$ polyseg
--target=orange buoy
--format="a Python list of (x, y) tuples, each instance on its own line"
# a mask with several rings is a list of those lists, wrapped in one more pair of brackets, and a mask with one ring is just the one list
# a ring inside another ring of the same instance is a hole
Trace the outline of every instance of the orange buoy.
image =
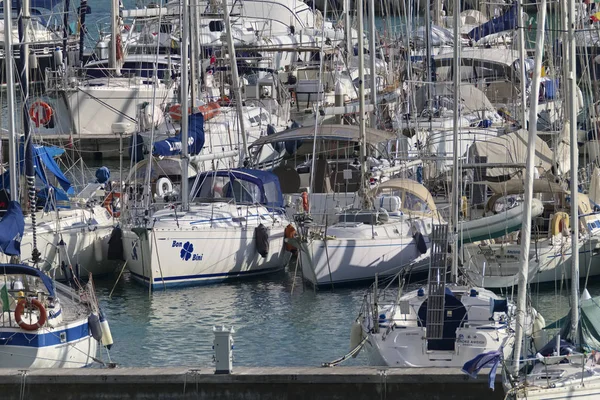
[[(20, 327), (25, 330), (30, 331), (34, 331), (40, 329), (46, 323), (47, 319), (46, 311), (44, 307), (41, 302), (36, 299), (30, 299), (30, 301), (21, 298), (18, 302), (14, 312), (15, 316), (15, 320)], [(26, 304), (29, 304), (30, 308), (32, 306), (38, 309), (39, 313), (39, 317), (37, 322), (33, 324), (28, 324), (23, 321), (22, 318)]]
[(47, 103), (43, 101), (36, 101), (30, 106), (29, 111), (29, 115), (31, 120), (35, 123), (36, 127), (45, 126), (49, 123), (52, 117), (53, 113), (52, 107)]
[(288, 239), (294, 238), (296, 235), (296, 231), (292, 224), (288, 224), (285, 229), (284, 231), (285, 243), (285, 249), (290, 252), (294, 252), (297, 251), (297, 248), (288, 242)]
[[(188, 115), (194, 113), (202, 113), (204, 117), (205, 121), (213, 118), (220, 113), (220, 105), (216, 102), (211, 102), (204, 105), (196, 107), (193, 110), (191, 106), (188, 109)], [(180, 121), (182, 116), (181, 111), (181, 104), (175, 104), (170, 107), (168, 112), (171, 118), (176, 121)]]
[(308, 193), (303, 191), (301, 196), (302, 198), (302, 206), (304, 211), (307, 212), (309, 211), (309, 206)]

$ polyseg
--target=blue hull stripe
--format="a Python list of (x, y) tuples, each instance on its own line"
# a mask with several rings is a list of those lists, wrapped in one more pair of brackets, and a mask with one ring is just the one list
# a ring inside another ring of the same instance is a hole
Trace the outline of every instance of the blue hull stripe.
[[(223, 273), (188, 275), (167, 277), (161, 278), (163, 277), (154, 278), (154, 284), (159, 286), (163, 282), (179, 281), (206, 280), (214, 280), (246, 276), (258, 275), (278, 271), (284, 268), (283, 267), (276, 267), (257, 270), (242, 271)], [(148, 284), (149, 278), (131, 271), (129, 272), (136, 278)], [(183, 284), (186, 282), (180, 282)]]
[[(33, 331), (29, 333), (9, 331), (0, 329), (0, 349), (4, 346), (36, 347), (39, 348), (59, 345), (77, 341), (90, 336), (87, 320), (86, 322), (78, 326), (67, 329), (57, 330), (40, 334), (38, 334)], [(60, 337), (62, 332), (66, 333), (66, 341), (62, 343)]]

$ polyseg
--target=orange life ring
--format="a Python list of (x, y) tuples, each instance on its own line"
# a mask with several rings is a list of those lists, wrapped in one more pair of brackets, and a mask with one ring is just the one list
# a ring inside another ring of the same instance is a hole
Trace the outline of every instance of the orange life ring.
[(36, 127), (45, 126), (49, 123), (52, 117), (53, 113), (52, 107), (47, 103), (43, 101), (37, 101), (32, 103), (29, 109), (29, 115), (31, 120), (35, 123)]
[[(44, 326), (47, 320), (46, 310), (41, 302), (36, 299), (32, 299), (29, 301), (25, 299), (20, 299), (17, 304), (15, 311), (15, 319), (17, 323), (22, 329), (30, 331), (34, 331), (39, 329)], [(40, 315), (38, 321), (34, 324), (28, 324), (23, 321), (22, 318), (24, 311), (25, 305), (29, 303), (34, 306), (38, 309)]]
[(106, 198), (105, 199), (103, 205), (108, 212), (109, 212), (111, 216), (115, 218), (119, 218), (121, 213), (115, 206), (114, 203), (114, 199), (120, 199), (121, 195), (121, 193), (115, 192), (110, 192)]
[[(220, 113), (220, 105), (216, 102), (211, 102), (201, 106), (196, 107), (193, 113), (202, 113), (204, 117), (205, 121), (212, 119)], [(176, 121), (180, 121), (182, 116), (180, 104), (175, 104), (170, 107), (168, 112), (171, 118)], [(192, 109), (190, 106), (188, 109), (188, 114), (192, 114)]]
[(305, 212), (308, 212), (309, 210), (309, 205), (308, 194), (307, 192), (303, 192), (301, 196), (302, 198), (302, 206)]
[[(292, 224), (288, 224), (285, 229), (284, 232), (284, 238), (287, 239), (294, 238), (296, 235), (296, 231)], [(297, 248), (291, 244), (286, 240), (285, 241), (285, 249), (290, 252), (294, 252), (297, 251)]]

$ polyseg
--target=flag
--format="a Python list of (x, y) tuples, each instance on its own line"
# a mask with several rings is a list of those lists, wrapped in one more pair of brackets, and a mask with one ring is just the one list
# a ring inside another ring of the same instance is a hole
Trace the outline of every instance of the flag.
[(591, 21), (595, 22), (599, 22), (600, 20), (600, 12), (598, 12), (590, 16)]
[(2, 302), (2, 308), (3, 312), (9, 312), (10, 310), (10, 303), (8, 295), (8, 291), (6, 285), (7, 284), (5, 284), (0, 291), (0, 298)]

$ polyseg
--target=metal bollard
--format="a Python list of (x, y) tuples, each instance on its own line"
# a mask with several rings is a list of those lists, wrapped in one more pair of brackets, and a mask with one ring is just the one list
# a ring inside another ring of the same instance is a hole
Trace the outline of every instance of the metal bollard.
[(215, 336), (214, 341), (215, 361), (216, 367), (215, 374), (230, 374), (232, 371), (233, 351), (233, 339), (232, 334), (236, 332), (233, 327), (229, 328), (215, 326), (213, 328), (213, 332)]

